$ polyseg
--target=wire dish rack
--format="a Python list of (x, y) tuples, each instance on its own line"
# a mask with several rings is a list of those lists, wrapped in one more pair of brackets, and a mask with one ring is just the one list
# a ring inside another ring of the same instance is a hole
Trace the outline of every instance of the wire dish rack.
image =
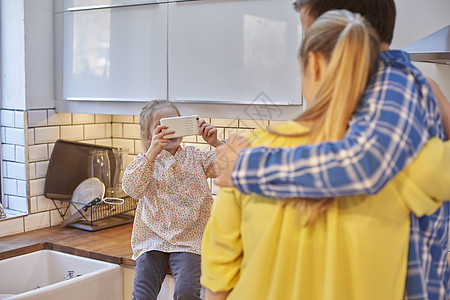
[(63, 219), (69, 217), (72, 213), (78, 210), (81, 214), (79, 218), (76, 222), (66, 225), (72, 227), (90, 231), (94, 231), (124, 224), (133, 222), (134, 217), (134, 213), (130, 213), (135, 210), (139, 201), (129, 196), (125, 196), (122, 203), (101, 202), (93, 206), (85, 211), (82, 209), (85, 203), (76, 203), (68, 199), (52, 199), (53, 202), (59, 213)]

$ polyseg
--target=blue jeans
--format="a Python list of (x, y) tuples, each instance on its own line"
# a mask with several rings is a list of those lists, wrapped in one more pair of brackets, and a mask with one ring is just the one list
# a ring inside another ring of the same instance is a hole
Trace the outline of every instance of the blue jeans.
[(168, 253), (157, 251), (149, 251), (139, 256), (136, 261), (133, 297), (134, 300), (156, 300), (169, 267), (171, 269), (175, 284), (174, 291), (174, 299), (192, 299), (199, 300), (201, 287), (200, 283), (201, 267), (201, 256), (193, 253), (183, 252)]

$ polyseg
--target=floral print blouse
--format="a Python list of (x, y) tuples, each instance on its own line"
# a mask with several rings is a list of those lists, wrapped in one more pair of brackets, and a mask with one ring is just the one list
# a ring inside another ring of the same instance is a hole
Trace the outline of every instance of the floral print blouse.
[(201, 245), (204, 229), (209, 218), (213, 200), (207, 178), (215, 177), (213, 162), (215, 158), (215, 151), (202, 151), (192, 146), (181, 148), (173, 155), (163, 149), (152, 163), (142, 154), (138, 154), (125, 170), (122, 181), (123, 189), (128, 195), (139, 200), (136, 210), (131, 241), (133, 253), (133, 259), (137, 259), (141, 254), (153, 250), (165, 252), (188, 252), (201, 254)]

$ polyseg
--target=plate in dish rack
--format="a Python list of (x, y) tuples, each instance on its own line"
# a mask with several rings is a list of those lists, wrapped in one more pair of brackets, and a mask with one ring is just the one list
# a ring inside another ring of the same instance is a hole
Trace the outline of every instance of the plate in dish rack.
[[(82, 210), (83, 206), (87, 204), (93, 200), (98, 197), (101, 199), (103, 199), (105, 192), (105, 186), (103, 182), (99, 179), (95, 177), (91, 177), (81, 182), (76, 188), (72, 196), (72, 205), (70, 205), (70, 211), (72, 215), (78, 211), (76, 210)], [(89, 208), (88, 211), (82, 213), (86, 216), (90, 214), (89, 210), (92, 208)]]

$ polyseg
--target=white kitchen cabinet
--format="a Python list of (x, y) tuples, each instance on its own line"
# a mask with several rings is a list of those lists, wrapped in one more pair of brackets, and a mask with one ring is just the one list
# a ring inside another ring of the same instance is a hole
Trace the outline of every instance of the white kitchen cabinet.
[(302, 35), (298, 13), (293, 10), (291, 0), (200, 0), (198, 1), (169, 1), (169, 10), (168, 41), (169, 45), (168, 64), (168, 73), (169, 99), (175, 101), (246, 104), (254, 103), (286, 105), (301, 104), (301, 82), (297, 54)]
[(168, 99), (176, 102), (182, 114), (195, 114), (220, 118), (258, 118), (274, 120), (285, 120), (295, 117), (301, 110), (301, 84), (297, 53), (301, 40), (301, 30), (298, 13), (292, 8), (291, 0), (185, 0), (181, 1), (163, 0), (55, 0), (56, 112), (126, 114), (139, 114), (144, 102), (155, 99)]
[[(112, 8), (104, 8), (68, 7), (65, 2), (66, 7), (57, 20), (62, 19), (63, 26), (62, 35), (62, 56), (59, 64), (61, 68), (58, 86), (63, 86), (58, 91), (57, 99), (69, 100), (112, 101), (131, 101), (135, 100), (144, 101), (167, 98), (167, 5), (154, 4), (117, 6)], [(80, 5), (84, 4), (82, 0)]]

